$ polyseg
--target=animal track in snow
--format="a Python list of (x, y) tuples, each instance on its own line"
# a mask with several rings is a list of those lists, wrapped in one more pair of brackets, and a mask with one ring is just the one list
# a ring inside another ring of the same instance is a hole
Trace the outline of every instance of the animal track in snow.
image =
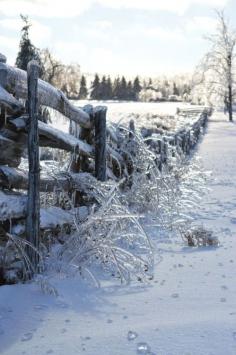
[(30, 333), (25, 333), (21, 339), (22, 342), (29, 341), (33, 338), (33, 333), (29, 332)]

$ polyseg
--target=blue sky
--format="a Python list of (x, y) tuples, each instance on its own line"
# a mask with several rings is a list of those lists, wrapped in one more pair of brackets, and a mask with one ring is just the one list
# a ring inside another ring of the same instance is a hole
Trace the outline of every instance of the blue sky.
[(93, 72), (116, 74), (151, 76), (162, 74), (184, 73), (191, 71), (208, 48), (208, 43), (203, 39), (203, 35), (214, 32), (216, 24), (214, 9), (224, 8), (232, 26), (236, 28), (236, 0), (231, 0), (0, 0), (0, 34), (1, 52), (7, 56), (9, 64), (14, 64), (19, 42), (21, 24), (19, 13), (28, 14), (32, 22), (31, 37), (34, 44), (40, 48), (47, 47), (53, 52), (56, 57), (67, 64), (76, 62), (80, 64), (83, 72)]

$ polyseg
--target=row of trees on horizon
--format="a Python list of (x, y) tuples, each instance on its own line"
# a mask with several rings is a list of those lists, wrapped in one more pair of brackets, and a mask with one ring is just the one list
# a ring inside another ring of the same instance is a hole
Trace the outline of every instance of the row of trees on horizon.
[(23, 26), (21, 32), (21, 38), (19, 46), (19, 51), (16, 60), (16, 66), (21, 69), (26, 70), (28, 62), (33, 59), (39, 62), (41, 69), (40, 77), (64, 92), (71, 99), (113, 100), (152, 101), (168, 100), (171, 96), (180, 97), (185, 99), (190, 95), (191, 89), (191, 79), (183, 76), (167, 80), (166, 78), (146, 79), (140, 79), (137, 75), (133, 80), (124, 76), (119, 76), (115, 78), (108, 76), (95, 74), (94, 78), (88, 75), (81, 74), (80, 65), (76, 64), (66, 65), (54, 57), (48, 48), (41, 50), (34, 46), (30, 39), (29, 34), (31, 25), (27, 16), (21, 15)]
[(86, 79), (83, 74), (81, 78), (78, 99), (84, 99), (89, 98), (93, 100), (131, 100), (135, 101), (139, 100), (139, 94), (142, 89), (138, 75), (134, 80), (127, 81), (125, 77), (116, 77), (113, 81), (110, 76), (103, 75), (101, 79), (98, 74), (95, 74), (94, 80), (91, 83), (90, 89), (87, 88)]
[(117, 77), (112, 80), (110, 76), (100, 76), (97, 73), (91, 82), (91, 85), (87, 85), (89, 77), (81, 74), (80, 66), (78, 64), (66, 65), (54, 57), (51, 52), (47, 49), (40, 50), (33, 45), (29, 37), (29, 30), (31, 25), (27, 16), (21, 16), (23, 23), (22, 32), (18, 54), (16, 60), (16, 66), (26, 71), (28, 62), (32, 59), (36, 59), (39, 63), (41, 67), (41, 78), (63, 91), (70, 98), (81, 99), (109, 100), (114, 99), (118, 100), (153, 101), (180, 99), (200, 104), (217, 105), (223, 107), (229, 116), (229, 120), (233, 121), (233, 105), (236, 101), (236, 32), (231, 27), (222, 10), (217, 12), (218, 25), (214, 34), (206, 37), (211, 46), (209, 50), (201, 61), (192, 77), (180, 76), (171, 79), (161, 78), (142, 80), (137, 76), (135, 79), (131, 80), (124, 77)]

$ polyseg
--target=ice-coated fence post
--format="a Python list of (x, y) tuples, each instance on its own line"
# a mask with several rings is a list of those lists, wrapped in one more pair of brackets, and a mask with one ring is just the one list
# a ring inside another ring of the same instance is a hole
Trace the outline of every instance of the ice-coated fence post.
[(135, 129), (135, 124), (133, 119), (131, 119), (129, 123), (129, 132), (130, 130), (129, 134), (129, 138), (133, 138), (134, 137)]
[[(89, 129), (87, 128), (81, 127), (79, 138), (84, 141), (85, 141), (89, 144), (92, 144), (93, 137), (92, 136), (92, 132), (90, 128)], [(86, 105), (81, 109), (89, 115), (91, 122), (93, 122), (94, 118), (94, 110), (92, 105), (88, 104), (89, 105)], [(89, 167), (89, 162), (87, 157), (81, 157), (80, 165), (81, 170), (85, 172), (86, 171), (88, 171)]]
[[(84, 172), (88, 172), (89, 170), (89, 161), (88, 157), (84, 156), (79, 153), (79, 154), (72, 153), (71, 155), (71, 159), (70, 170), (74, 173)], [(86, 142), (87, 143), (92, 145), (92, 140), (93, 138), (91, 132), (92, 132), (91, 128), (80, 127), (77, 123), (76, 123), (72, 121), (70, 123), (70, 134), (81, 140)], [(83, 202), (83, 194), (79, 191), (75, 191), (73, 195), (73, 200), (75, 208), (76, 207), (80, 206)], [(93, 106), (91, 105), (85, 105), (82, 109), (83, 111), (89, 115), (91, 122), (93, 122)]]
[[(27, 241), (31, 243), (37, 251), (39, 248), (39, 244), (40, 206), (40, 196), (39, 192), (40, 176), (39, 153), (38, 117), (38, 86), (39, 66), (36, 61), (29, 61), (27, 68), (27, 76), (28, 94), (27, 109), (29, 118), (28, 119), (28, 150), (29, 172), (27, 215), (26, 228), (26, 235)], [(28, 250), (29, 258), (36, 273), (39, 261), (38, 253), (29, 247)]]
[(103, 181), (107, 180), (106, 179), (106, 117), (107, 107), (103, 106), (97, 106), (94, 110), (94, 116), (95, 138), (95, 176), (98, 180)]

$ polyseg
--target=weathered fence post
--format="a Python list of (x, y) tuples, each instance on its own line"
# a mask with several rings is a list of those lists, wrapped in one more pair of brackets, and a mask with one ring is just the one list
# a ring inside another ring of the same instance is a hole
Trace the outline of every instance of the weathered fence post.
[[(28, 123), (28, 149), (29, 171), (28, 196), (26, 229), (26, 236), (28, 241), (38, 250), (39, 246), (39, 236), (40, 214), (40, 198), (39, 189), (40, 177), (39, 154), (38, 118), (38, 87), (39, 65), (35, 60), (28, 63), (27, 70), (28, 97), (27, 106), (28, 116), (29, 114)], [(28, 248), (29, 257), (35, 272), (37, 269), (39, 260), (38, 255), (32, 248)]]
[(134, 138), (135, 128), (135, 124), (133, 119), (131, 119), (129, 123), (129, 132), (130, 130), (129, 134), (129, 138), (132, 138), (130, 139)]
[[(84, 172), (88, 172), (90, 167), (89, 166), (89, 161), (88, 157), (78, 154), (73, 153), (72, 152), (71, 157), (70, 172), (77, 173), (81, 171)], [(87, 128), (81, 127), (76, 123), (72, 121), (70, 123), (69, 133), (77, 138), (78, 138), (87, 143), (92, 145), (92, 142), (93, 138), (91, 132), (91, 128)], [(79, 191), (75, 191), (73, 194), (73, 202), (75, 207), (77, 207), (83, 204), (83, 194)], [(81, 109), (89, 115), (91, 121), (93, 121), (93, 106), (91, 105), (86, 105)]]
[(95, 138), (95, 175), (97, 179), (101, 181), (105, 181), (106, 179), (106, 117), (107, 107), (103, 106), (99, 106), (94, 109), (94, 116)]
[[(89, 129), (81, 127), (79, 138), (84, 141), (88, 143), (88, 144), (92, 144), (92, 142), (93, 138), (91, 133), (91, 129)], [(87, 105), (86, 105), (81, 109), (89, 115), (91, 121), (93, 122), (94, 117), (93, 106), (89, 104)], [(88, 157), (81, 157), (80, 164), (80, 169), (83, 171), (88, 171), (89, 167)]]

